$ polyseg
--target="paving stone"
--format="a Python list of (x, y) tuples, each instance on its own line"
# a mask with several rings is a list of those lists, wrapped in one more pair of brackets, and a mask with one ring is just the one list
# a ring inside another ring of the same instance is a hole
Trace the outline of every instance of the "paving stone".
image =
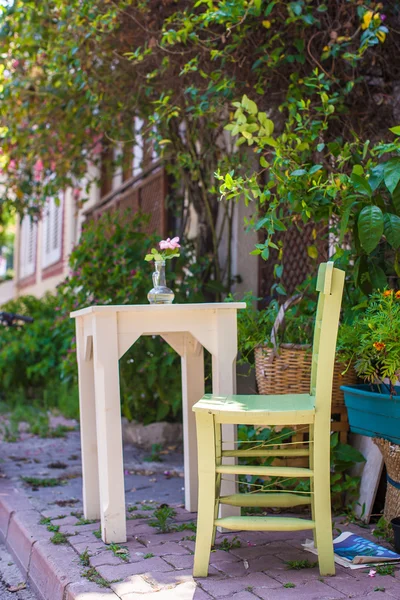
[(194, 595), (193, 600), (210, 600), (211, 598), (211, 596), (198, 586), (197, 585)]
[(256, 596), (249, 591), (246, 591), (242, 592), (236, 593), (231, 596), (232, 600), (256, 600)]
[(353, 571), (351, 577), (344, 575), (341, 576), (337, 575), (334, 577), (324, 579), (324, 582), (334, 589), (335, 589), (347, 595), (358, 595), (362, 594), (367, 595), (373, 592), (376, 587), (384, 587), (386, 592), (390, 594), (394, 594), (400, 600), (400, 580), (390, 576), (381, 576), (369, 577), (368, 572)]
[[(181, 544), (172, 542), (168, 542), (164, 544), (152, 545), (151, 548), (145, 548), (144, 551), (147, 552), (150, 550), (154, 555), (159, 556), (166, 556), (175, 555), (179, 556), (190, 555), (190, 551)], [(142, 549), (143, 552), (143, 546)]]
[(244, 558), (248, 559), (254, 557), (258, 557), (264, 555), (273, 555), (277, 556), (283, 553), (290, 552), (293, 548), (289, 546), (287, 542), (272, 542), (268, 544), (256, 545), (241, 544), (243, 545), (239, 548), (233, 548), (229, 551), (240, 558)]
[(232, 578), (216, 581), (209, 578), (201, 580), (201, 587), (212, 596), (219, 598), (232, 595), (233, 593), (244, 592), (250, 586), (254, 588), (262, 589), (266, 588), (271, 590), (272, 594), (270, 598), (277, 600), (277, 595), (274, 596), (272, 590), (282, 587), (280, 583), (263, 573), (254, 573), (244, 577)]
[[(52, 519), (52, 523), (53, 525), (57, 525), (65, 527), (66, 526), (75, 525), (77, 522), (77, 518), (73, 516), (67, 516), (57, 519)], [(59, 514), (60, 516), (61, 514), (61, 510)]]
[(81, 581), (67, 585), (66, 591), (65, 600), (121, 600), (112, 590), (102, 588), (91, 582), (85, 581)]
[(167, 571), (173, 568), (164, 561), (164, 560), (158, 557), (152, 558), (131, 563), (124, 563), (119, 565), (113, 566), (106, 565), (97, 567), (99, 568), (97, 569), (101, 576), (110, 581), (116, 579), (124, 579), (131, 575), (149, 573), (161, 571)]
[(196, 586), (195, 582), (185, 582), (173, 588), (160, 590), (155, 592), (143, 594), (139, 593), (129, 593), (121, 596), (121, 600), (192, 600), (195, 592)]
[(123, 581), (111, 584), (111, 588), (114, 592), (120, 596), (130, 593), (139, 593), (143, 594), (154, 591), (154, 587), (149, 583), (140, 575), (134, 575), (129, 577)]
[(24, 493), (15, 488), (8, 482), (2, 481), (0, 496), (0, 536), (3, 542), (6, 538), (9, 524), (11, 516), (14, 512), (18, 512), (28, 510), (32, 510), (32, 506)]
[(69, 547), (56, 547), (49, 542), (44, 542), (40, 541), (33, 545), (29, 570), (29, 580), (32, 588), (38, 596), (47, 600), (63, 600), (65, 587), (69, 584), (80, 580), (80, 569), (78, 566), (78, 557), (75, 551)]
[(95, 555), (90, 556), (90, 565), (96, 568), (103, 565), (116, 565), (125, 564), (122, 559), (115, 556), (112, 552), (108, 551), (104, 551), (99, 553)]
[(27, 576), (31, 555), (32, 547), (35, 541), (48, 541), (52, 537), (53, 533), (48, 532), (46, 528), (39, 525), (40, 515), (37, 511), (32, 509), (19, 512), (13, 513), (10, 520), (7, 535), (7, 546), (21, 571)]
[[(301, 584), (320, 579), (319, 567), (317, 567), (297, 570), (293, 569), (288, 569), (286, 565), (283, 563), (283, 569), (276, 568), (269, 568), (265, 570), (268, 574), (272, 576), (282, 583), (285, 583), (289, 581), (297, 584)], [(326, 581), (330, 581), (331, 577), (326, 577)]]
[[(281, 583), (278, 588), (271, 590), (272, 589), (259, 588), (256, 584), (252, 591), (257, 596), (263, 600), (339, 600), (348, 597), (319, 581), (315, 581), (301, 585), (297, 585), (293, 588), (285, 588)], [(287, 582), (291, 582), (289, 578)]]

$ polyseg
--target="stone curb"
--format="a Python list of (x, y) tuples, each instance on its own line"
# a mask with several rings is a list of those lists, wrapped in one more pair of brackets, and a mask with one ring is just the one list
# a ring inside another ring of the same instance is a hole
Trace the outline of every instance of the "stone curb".
[(0, 484), (0, 540), (4, 542), (7, 548), (34, 591), (40, 600), (121, 600), (119, 596), (112, 590), (102, 588), (82, 577), (78, 555), (72, 547), (54, 545), (49, 541), (52, 534), (43, 526), (39, 524), (42, 515), (34, 507), (24, 492), (11, 485), (9, 481), (2, 480)]

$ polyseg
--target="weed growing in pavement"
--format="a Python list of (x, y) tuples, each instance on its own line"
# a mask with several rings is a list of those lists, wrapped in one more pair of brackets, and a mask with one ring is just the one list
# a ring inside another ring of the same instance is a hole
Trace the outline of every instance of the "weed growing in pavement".
[(129, 513), (132, 512), (139, 510), (137, 509), (139, 508), (135, 505), (128, 507), (127, 510)]
[(253, 588), (254, 590), (253, 586), (247, 586), (245, 589), (245, 591), (252, 592)]
[(148, 559), (154, 557), (154, 554), (152, 553), (148, 553), (143, 556), (144, 559)]
[(173, 526), (171, 522), (171, 519), (176, 516), (176, 511), (172, 508), (167, 505), (163, 505), (156, 509), (153, 514), (153, 520), (149, 521), (149, 525), (156, 528), (163, 533), (167, 533), (173, 530)]
[(373, 529), (373, 534), (376, 538), (384, 540), (384, 541), (393, 545), (394, 541), (393, 530), (390, 524), (384, 519), (383, 515), (377, 522), (374, 531)]
[(376, 587), (375, 589), (374, 587), (374, 592), (385, 592), (385, 588), (383, 587)]
[(90, 566), (90, 555), (87, 547), (79, 556), (80, 562), (83, 566), (88, 567)]
[(227, 539), (229, 538), (224, 538), (218, 547), (222, 550), (227, 552), (232, 549), (241, 547), (241, 543), (237, 536), (236, 536), (231, 540)]
[(283, 587), (286, 588), (294, 588), (297, 586), (294, 583), (290, 582), (283, 584)]
[(21, 479), (26, 483), (34, 488), (45, 487), (54, 487), (64, 485), (64, 481), (60, 479), (50, 478), (42, 478), (44, 479), (34, 477), (22, 476)]
[(68, 544), (68, 534), (66, 534), (62, 533), (58, 531), (50, 538), (50, 542), (56, 545), (67, 544)]
[(174, 526), (174, 531), (178, 531), (178, 532), (186, 530), (190, 530), (191, 531), (196, 532), (197, 528), (197, 526), (195, 522), (185, 522), (178, 525)]
[(98, 539), (101, 539), (101, 527), (97, 530), (93, 531), (93, 535)]
[(144, 461), (149, 462), (162, 462), (162, 458), (161, 458), (160, 454), (162, 450), (162, 445), (157, 443), (156, 444), (152, 444), (151, 450), (151, 454), (143, 459)]
[(129, 551), (125, 546), (121, 546), (117, 544), (113, 543), (112, 543), (107, 546), (107, 550), (112, 551), (112, 552), (117, 558), (121, 558), (123, 561), (128, 562), (129, 558)]
[(142, 504), (140, 510), (147, 511), (149, 511), (154, 510), (154, 506), (147, 504)]
[(57, 533), (59, 530), (59, 525), (48, 524), (47, 529), (49, 532), (53, 532)]
[(304, 569), (313, 568), (317, 565), (317, 561), (313, 562), (311, 562), (308, 560), (297, 560), (299, 561), (293, 560), (295, 561), (286, 561), (287, 568), (290, 569), (299, 570)]
[(181, 541), (196, 541), (196, 534), (195, 534), (191, 536), (187, 536), (183, 537)]
[(376, 573), (380, 575), (389, 575), (394, 577), (395, 570), (395, 566), (393, 565), (380, 565), (376, 567)]
[(42, 517), (40, 521), (39, 520), (39, 524), (44, 525), (50, 525), (51, 523), (51, 519), (48, 517)]
[(94, 567), (91, 567), (82, 573), (83, 577), (87, 578), (89, 581), (93, 582), (102, 587), (109, 588), (112, 583), (116, 583), (122, 580), (118, 579), (110, 581), (102, 577)]
[(141, 513), (136, 513), (134, 514), (129, 514), (127, 518), (127, 520), (136, 520), (146, 518), (146, 515), (145, 515)]
[(83, 518), (79, 518), (77, 522), (76, 521), (75, 526), (79, 526), (88, 525), (94, 524), (98, 522), (98, 520), (88, 519)]

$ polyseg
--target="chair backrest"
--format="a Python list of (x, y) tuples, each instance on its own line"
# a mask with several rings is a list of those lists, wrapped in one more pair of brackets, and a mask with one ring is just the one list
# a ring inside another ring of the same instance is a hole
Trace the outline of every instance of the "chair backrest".
[(311, 379), (311, 394), (316, 396), (316, 409), (321, 410), (325, 409), (330, 411), (332, 392), (333, 375), (338, 328), (345, 276), (345, 272), (334, 267), (334, 262), (320, 263), (316, 288), (319, 293), (317, 311), (315, 322)]

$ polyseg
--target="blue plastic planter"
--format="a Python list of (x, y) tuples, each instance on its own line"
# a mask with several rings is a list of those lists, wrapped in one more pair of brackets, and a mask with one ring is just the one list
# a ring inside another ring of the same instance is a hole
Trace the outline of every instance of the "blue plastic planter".
[(386, 387), (382, 385), (379, 390), (377, 385), (362, 384), (361, 385), (341, 386), (341, 390), (343, 390), (345, 403), (348, 413), (348, 418), (351, 432), (360, 434), (371, 437), (377, 437), (386, 439), (396, 444), (400, 444), (400, 386), (396, 386), (394, 395), (391, 397)]

